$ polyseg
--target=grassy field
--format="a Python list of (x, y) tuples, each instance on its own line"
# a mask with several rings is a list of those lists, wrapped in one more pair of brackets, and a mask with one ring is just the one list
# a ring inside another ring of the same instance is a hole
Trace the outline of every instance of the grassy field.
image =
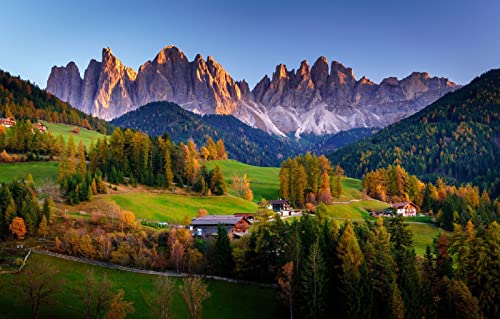
[(432, 246), (434, 238), (435, 238), (442, 232), (447, 232), (440, 228), (430, 224), (417, 224), (409, 223), (408, 228), (413, 232), (414, 236), (414, 244), (415, 250), (417, 255), (422, 256), (425, 254), (425, 250), (427, 245), (431, 245)]
[(61, 133), (66, 143), (68, 140), (70, 135), (73, 135), (76, 147), (80, 143), (78, 142), (83, 141), (84, 145), (88, 148), (92, 140), (96, 141), (98, 138), (102, 138), (104, 135), (100, 134), (100, 133), (83, 128), (79, 127), (81, 133), (77, 134), (70, 132), (76, 126), (66, 125), (67, 124), (51, 123), (42, 121), (48, 128), (55, 137), (59, 136)]
[(346, 177), (342, 179), (342, 194), (339, 199), (334, 198), (334, 201), (347, 201), (353, 199), (361, 199), (362, 197), (361, 193), (362, 187), (362, 180)]
[(218, 215), (229, 214), (233, 214), (237, 212), (255, 212), (257, 208), (256, 204), (233, 196), (207, 197), (190, 196), (170, 194), (162, 194), (138, 192), (134, 193), (120, 194), (107, 196), (105, 200), (116, 202), (122, 209), (134, 212), (137, 218), (170, 222), (181, 222), (186, 214), (194, 218), (199, 208), (203, 208), (207, 210), (209, 214)]
[(254, 194), (254, 201), (259, 202), (263, 197), (267, 200), (279, 198), (279, 170), (281, 169), (274, 167), (263, 167), (253, 166), (238, 162), (234, 160), (220, 160), (216, 161), (206, 161), (205, 164), (209, 170), (214, 168), (217, 163), (220, 166), (228, 183), (232, 183), (232, 177), (235, 175), (243, 176), (243, 174), (247, 174), (247, 176), (251, 181), (251, 188)]
[[(272, 289), (240, 284), (235, 284), (218, 281), (207, 281), (211, 296), (203, 305), (203, 318), (280, 318), (279, 304)], [(60, 271), (57, 276), (64, 280), (63, 291), (54, 296), (55, 305), (41, 305), (41, 318), (82, 318), (83, 303), (78, 293), (78, 289), (84, 285), (85, 273), (91, 266), (41, 255), (34, 254), (29, 258), (29, 263), (39, 262), (42, 260), (46, 260)], [(142, 296), (141, 289), (146, 293), (152, 293), (153, 286), (152, 282), (153, 276), (94, 267), (98, 275), (106, 273), (108, 278), (113, 284), (113, 289), (125, 289), (125, 300), (134, 302), (135, 312), (126, 318), (154, 318)], [(30, 318), (30, 306), (21, 304), (17, 301), (14, 293), (2, 293), (0, 299), (0, 307), (2, 311), (0, 318)], [(188, 318), (187, 309), (182, 301), (180, 296), (176, 293), (171, 307), (176, 318)], [(6, 280), (11, 282), (15, 275), (0, 276), (0, 284), (6, 284)], [(6, 285), (2, 290), (13, 289)], [(181, 284), (181, 280), (177, 279), (177, 284)]]
[(23, 177), (29, 173), (32, 175), (36, 185), (49, 181), (55, 182), (57, 178), (58, 162), (26, 162), (24, 163), (18, 163), (0, 164), (0, 182), (11, 182), (14, 178)]
[(364, 200), (366, 201), (353, 202), (346, 204), (333, 204), (327, 206), (327, 211), (329, 215), (334, 218), (344, 218), (353, 220), (358, 219), (364, 219), (369, 217), (368, 212), (372, 210), (380, 210), (389, 207), (389, 204), (375, 200)]

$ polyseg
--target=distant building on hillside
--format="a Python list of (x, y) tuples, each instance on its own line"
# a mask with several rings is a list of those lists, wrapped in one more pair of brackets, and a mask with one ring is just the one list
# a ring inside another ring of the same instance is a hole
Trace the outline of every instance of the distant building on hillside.
[(44, 134), (48, 129), (43, 123), (38, 122), (38, 123), (33, 124), (32, 128), (33, 134), (37, 129), (40, 133)]
[(406, 217), (411, 216), (416, 216), (418, 208), (418, 206), (411, 202), (397, 202), (399, 203), (394, 203), (390, 206), (397, 211), (395, 212), (399, 215), (402, 215)]
[(251, 223), (246, 216), (230, 215), (208, 215), (200, 217), (193, 219), (189, 228), (193, 235), (197, 237), (208, 238), (217, 236), (217, 233), (219, 224), (223, 226), (227, 230), (229, 238), (234, 239), (239, 238), (248, 232), (248, 229)]
[(6, 118), (1, 118), (0, 120), (0, 124), (5, 127), (9, 128), (15, 126), (16, 122), (16, 121), (13, 117), (10, 117)]
[(293, 208), (292, 207), (289, 201), (285, 199), (281, 199), (277, 200), (271, 200), (267, 202), (267, 208), (270, 209), (271, 209), (275, 212), (280, 212), (284, 210), (290, 210)]

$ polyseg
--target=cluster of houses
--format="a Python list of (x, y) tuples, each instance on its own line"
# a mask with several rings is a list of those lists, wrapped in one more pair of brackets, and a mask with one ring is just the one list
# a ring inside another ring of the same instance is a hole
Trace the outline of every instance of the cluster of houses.
[(407, 217), (416, 216), (419, 209), (418, 206), (411, 202), (399, 202), (391, 204), (391, 208), (383, 211), (373, 212), (369, 213), (373, 217), (393, 217), (396, 215), (400, 215), (404, 217)]
[[(0, 118), (0, 125), (1, 125), (7, 128), (11, 128), (11, 127), (15, 126), (17, 121), (12, 117), (9, 117), (5, 118)], [(39, 123), (34, 123), (32, 127), (32, 132), (34, 133), (36, 129), (37, 130), (41, 133), (44, 134), (49, 129), (43, 123), (37, 122)]]
[[(221, 225), (228, 231), (228, 236), (232, 239), (237, 239), (248, 233), (250, 225), (259, 221), (255, 219), (255, 214), (247, 213), (237, 213), (233, 215), (208, 215), (196, 218), (193, 219), (189, 227), (190, 231), (193, 236), (204, 238), (216, 237), (219, 225)], [(294, 210), (288, 200), (278, 199), (280, 200), (269, 200), (264, 206), (283, 217), (294, 216), (300, 215), (300, 210)]]

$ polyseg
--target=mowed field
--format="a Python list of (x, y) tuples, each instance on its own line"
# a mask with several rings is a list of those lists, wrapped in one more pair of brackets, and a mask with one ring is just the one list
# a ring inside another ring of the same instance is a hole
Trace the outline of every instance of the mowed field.
[(23, 163), (18, 163), (0, 164), (0, 182), (11, 182), (14, 178), (25, 177), (28, 173), (32, 175), (36, 185), (40, 185), (46, 181), (55, 182), (57, 178), (58, 162), (25, 162)]
[(381, 210), (389, 207), (390, 205), (386, 203), (376, 200), (370, 199), (372, 200), (367, 200), (351, 202), (346, 204), (332, 204), (327, 206), (327, 211), (329, 215), (334, 218), (346, 219), (357, 220), (362, 220), (368, 218), (369, 216), (368, 212), (372, 210)]
[(280, 168), (274, 167), (263, 167), (253, 166), (232, 160), (218, 160), (216, 161), (206, 161), (204, 162), (208, 170), (214, 169), (215, 165), (220, 166), (227, 181), (231, 194), (232, 192), (230, 185), (232, 184), (232, 177), (236, 175), (242, 177), (244, 173), (251, 182), (251, 188), (254, 194), (254, 202), (259, 202), (263, 198), (267, 200), (278, 199), (280, 195), (279, 192), (280, 187), (279, 182), (279, 172)]
[(170, 194), (168, 193), (163, 194), (143, 192), (134, 192), (130, 193), (120, 194), (106, 196), (104, 200), (113, 201), (123, 210), (133, 211), (137, 218), (178, 223), (182, 221), (185, 216), (195, 217), (198, 210), (202, 208), (207, 210), (210, 215), (228, 215), (240, 212), (254, 212), (258, 209), (256, 204), (233, 196), (214, 196), (206, 197)]
[(104, 135), (97, 132), (93, 131), (80, 127), (79, 126), (80, 133), (77, 134), (70, 131), (76, 126), (56, 123), (51, 123), (43, 121), (41, 122), (47, 126), (50, 132), (56, 137), (62, 135), (66, 143), (68, 141), (70, 136), (73, 136), (74, 141), (76, 146), (78, 146), (79, 142), (83, 140), (84, 145), (88, 148), (92, 140), (97, 141), (98, 138), (102, 138)]
[[(51, 299), (57, 302), (50, 306), (42, 305), (39, 318), (81, 318), (84, 310), (82, 299), (77, 293), (84, 285), (87, 270), (93, 267), (99, 277), (106, 272), (108, 278), (113, 284), (113, 290), (123, 289), (125, 293), (125, 300), (134, 302), (135, 312), (126, 318), (155, 318), (143, 298), (141, 290), (146, 294), (153, 293), (153, 282), (154, 276), (127, 272), (102, 268), (42, 255), (32, 254), (28, 262), (28, 268), (30, 263), (35, 263), (45, 260), (59, 270), (57, 277), (64, 279), (63, 290)], [(252, 285), (230, 283), (219, 281), (208, 280), (208, 289), (212, 296), (203, 303), (203, 318), (280, 318), (280, 305), (273, 289), (257, 287)], [(2, 275), (0, 279), (0, 287), (3, 292), (0, 300), (1, 318), (31, 318), (30, 306), (20, 303), (17, 299), (10, 282), (17, 275)], [(175, 293), (172, 305), (172, 311), (176, 318), (188, 318), (187, 309), (178, 293)], [(175, 279), (178, 286), (182, 283), (181, 279)]]
[(427, 244), (432, 247), (434, 239), (442, 232), (448, 233), (444, 230), (436, 226), (431, 224), (419, 223), (408, 223), (408, 227), (413, 233), (414, 245), (416, 254), (420, 256), (424, 256)]

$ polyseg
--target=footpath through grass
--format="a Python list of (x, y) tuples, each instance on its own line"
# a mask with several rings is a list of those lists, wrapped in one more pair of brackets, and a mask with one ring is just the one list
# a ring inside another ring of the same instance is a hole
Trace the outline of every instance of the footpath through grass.
[(205, 165), (209, 171), (214, 168), (216, 164), (220, 166), (230, 189), (232, 182), (232, 177), (236, 175), (242, 177), (245, 173), (251, 182), (251, 188), (254, 194), (254, 201), (259, 202), (263, 197), (267, 200), (276, 199), (280, 196), (279, 191), (280, 187), (279, 182), (279, 172), (280, 168), (274, 167), (265, 167), (253, 166), (233, 160), (218, 160), (214, 161), (204, 161)]
[[(148, 294), (154, 293), (153, 286), (154, 276), (121, 271), (102, 268), (42, 255), (32, 254), (27, 265), (45, 260), (59, 270), (57, 277), (64, 279), (63, 290), (52, 298), (57, 303), (53, 306), (41, 305), (40, 318), (81, 318), (84, 310), (82, 299), (78, 294), (79, 289), (84, 288), (87, 270), (92, 267), (100, 277), (106, 272), (108, 278), (113, 284), (113, 290), (123, 289), (125, 293), (125, 300), (134, 302), (135, 312), (127, 317), (141, 319), (154, 318), (142, 295), (141, 290)], [(211, 297), (203, 303), (203, 318), (280, 318), (280, 306), (273, 289), (257, 287), (252, 285), (236, 284), (219, 281), (207, 280)], [(15, 282), (16, 275), (2, 275), (0, 279), (0, 300), (1, 318), (31, 318), (30, 306), (19, 302), (16, 298), (15, 290), (9, 282)], [(178, 293), (175, 293), (172, 305), (172, 311), (176, 318), (188, 318), (187, 309)], [(182, 283), (181, 279), (175, 279), (178, 286)]]
[(24, 162), (22, 163), (16, 163), (0, 164), (0, 182), (11, 182), (14, 178), (18, 178), (23, 177), (29, 173), (33, 178), (36, 185), (40, 185), (46, 181), (55, 182), (57, 179), (58, 162)]
[(121, 194), (106, 196), (104, 200), (113, 201), (123, 210), (131, 211), (139, 218), (162, 221), (180, 223), (186, 214), (191, 217), (195, 217), (197, 212), (200, 208), (204, 208), (212, 215), (228, 215), (240, 212), (254, 212), (258, 209), (256, 204), (233, 196), (214, 196), (206, 197), (182, 195), (139, 192)]
[(102, 138), (104, 135), (95, 131), (93, 131), (80, 127), (79, 128), (80, 133), (76, 134), (71, 132), (73, 128), (77, 127), (77, 126), (67, 125), (65, 124), (53, 123), (42, 121), (43, 124), (47, 126), (50, 132), (56, 137), (62, 135), (66, 143), (71, 135), (72, 135), (75, 142), (75, 146), (79, 146), (78, 145), (81, 140), (87, 148), (89, 147), (92, 140), (97, 141), (98, 138)]

